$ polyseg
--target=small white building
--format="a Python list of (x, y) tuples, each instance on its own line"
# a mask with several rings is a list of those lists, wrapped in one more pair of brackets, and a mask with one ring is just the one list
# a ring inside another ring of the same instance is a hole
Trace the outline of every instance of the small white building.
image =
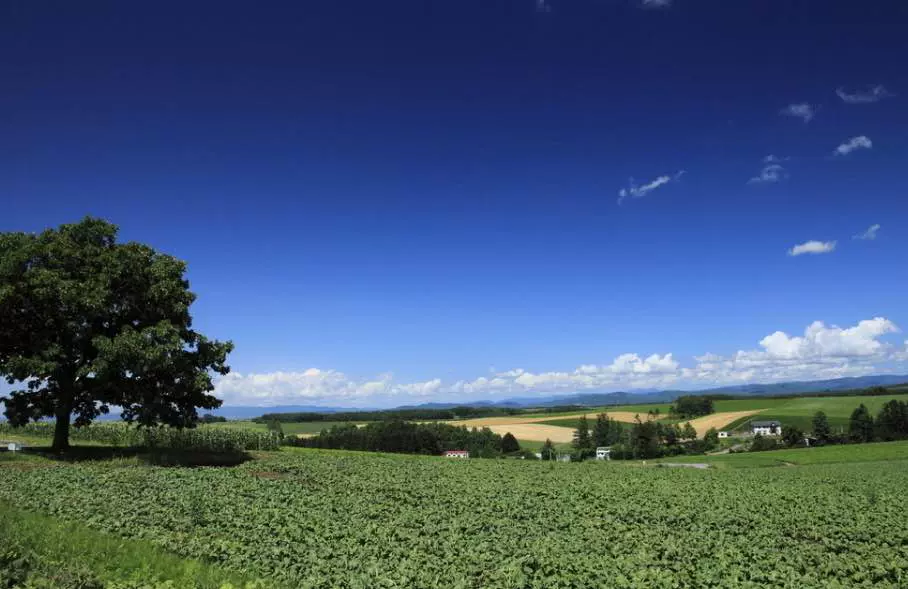
[(729, 432), (725, 431), (722, 431), (718, 432), (718, 438), (723, 439), (728, 438), (729, 436)]
[(465, 450), (449, 450), (444, 452), (444, 456), (448, 458), (468, 459), (470, 456), (469, 451)]
[(611, 450), (610, 447), (596, 447), (596, 460), (610, 460), (610, 454)]
[(781, 435), (781, 422), (773, 420), (769, 421), (755, 421), (757, 420), (751, 422), (752, 434), (755, 435), (759, 434), (765, 436), (776, 436)]

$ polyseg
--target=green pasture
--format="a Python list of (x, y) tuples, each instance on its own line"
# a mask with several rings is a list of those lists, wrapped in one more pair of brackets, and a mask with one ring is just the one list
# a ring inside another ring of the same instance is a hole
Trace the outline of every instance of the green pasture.
[(874, 416), (888, 401), (896, 399), (905, 401), (906, 394), (895, 395), (870, 396), (858, 395), (853, 396), (803, 397), (787, 399), (759, 399), (716, 401), (715, 406), (716, 412), (744, 411), (758, 409), (763, 410), (756, 416), (742, 419), (732, 424), (727, 429), (732, 430), (746, 426), (751, 419), (766, 420), (778, 420), (785, 424), (793, 425), (807, 431), (812, 430), (812, 419), (816, 412), (821, 411), (825, 413), (833, 429), (847, 429), (851, 413), (861, 404), (865, 405)]
[(829, 446), (778, 450), (762, 452), (750, 452), (705, 456), (682, 456), (659, 459), (655, 462), (688, 463), (706, 463), (718, 468), (731, 468), (735, 469), (761, 467), (788, 466), (799, 466), (819, 464), (837, 464), (894, 461), (908, 461), (908, 441)]

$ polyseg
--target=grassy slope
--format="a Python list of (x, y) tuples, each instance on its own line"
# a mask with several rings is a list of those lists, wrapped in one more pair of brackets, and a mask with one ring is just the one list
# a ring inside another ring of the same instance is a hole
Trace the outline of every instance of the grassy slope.
[[(6, 551), (13, 551), (22, 556), (28, 556), (32, 565), (40, 569), (32, 575), (48, 582), (60, 582), (63, 574), (70, 577), (83, 578), (87, 572), (95, 579), (109, 583), (141, 582), (143, 587), (151, 587), (145, 583), (172, 581), (171, 587), (206, 589), (222, 588), (228, 583), (235, 587), (253, 586), (250, 580), (197, 561), (178, 557), (141, 540), (125, 539), (93, 530), (77, 523), (63, 521), (43, 515), (19, 509), (0, 501), (0, 546)], [(26, 459), (23, 464), (31, 462)]]
[[(540, 441), (519, 440), (518, 441), (521, 447), (521, 449), (528, 450), (535, 452), (539, 452), (545, 443)], [(561, 443), (559, 444), (554, 444), (554, 448), (559, 452), (570, 452), (572, 448), (570, 443)]]
[[(778, 419), (784, 424), (790, 424), (810, 431), (812, 417), (818, 411), (825, 411), (832, 428), (847, 428), (849, 418), (853, 410), (863, 403), (875, 415), (884, 404), (892, 399), (905, 400), (907, 396), (903, 395), (828, 397), (805, 397), (789, 399), (757, 399), (722, 401), (717, 401), (714, 408), (719, 412), (764, 409), (756, 419)], [(737, 426), (745, 425), (750, 419), (744, 419), (732, 425), (731, 429)]]
[(908, 460), (908, 441), (792, 449), (763, 452), (753, 452), (707, 456), (685, 456), (661, 459), (660, 462), (691, 463), (707, 463), (719, 468), (742, 468), (821, 464), (871, 462)]

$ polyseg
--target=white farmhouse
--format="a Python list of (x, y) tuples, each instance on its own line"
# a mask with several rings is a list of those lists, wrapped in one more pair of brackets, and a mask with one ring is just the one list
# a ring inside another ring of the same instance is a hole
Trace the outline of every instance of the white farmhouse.
[(755, 421), (751, 421), (751, 426), (753, 435), (759, 434), (765, 436), (776, 436), (781, 435), (781, 422), (773, 420), (769, 421)]
[(723, 439), (728, 438), (729, 436), (729, 432), (725, 431), (722, 431), (718, 432), (718, 438)]
[(465, 450), (449, 450), (444, 452), (444, 456), (448, 458), (468, 459), (470, 456), (469, 451)]
[(596, 447), (596, 460), (610, 460), (610, 456), (611, 448), (609, 447)]

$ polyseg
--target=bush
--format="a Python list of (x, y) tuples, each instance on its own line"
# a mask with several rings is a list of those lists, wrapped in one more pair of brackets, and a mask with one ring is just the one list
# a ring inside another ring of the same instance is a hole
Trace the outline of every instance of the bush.
[(778, 448), (778, 443), (774, 439), (766, 437), (760, 434), (754, 435), (754, 437), (749, 449), (750, 452), (756, 452), (774, 450)]

